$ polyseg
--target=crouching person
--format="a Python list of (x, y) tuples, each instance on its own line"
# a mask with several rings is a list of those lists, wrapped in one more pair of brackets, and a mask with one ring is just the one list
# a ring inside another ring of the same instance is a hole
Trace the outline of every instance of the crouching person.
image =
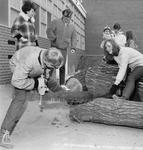
[[(117, 63), (119, 67), (119, 70), (117, 74), (116, 79), (110, 90), (110, 94), (113, 95), (113, 98), (118, 100), (119, 99), (124, 99), (129, 100), (135, 89), (135, 85), (138, 80), (143, 77), (143, 54), (142, 54), (136, 50), (132, 48), (126, 47), (119, 47), (114, 40), (107, 40), (104, 44), (104, 50), (108, 53), (113, 56), (114, 59)], [(127, 78), (126, 84), (121, 97), (114, 95), (118, 89), (119, 85), (123, 80), (127, 72), (128, 66), (131, 70), (131, 72)]]
[(12, 148), (13, 146), (11, 143), (10, 139), (10, 135), (11, 135), (13, 131), (27, 107), (27, 103), (26, 96), (29, 91), (36, 89), (42, 89), (38, 86), (43, 86), (42, 84), (43, 82), (40, 76), (44, 74), (46, 71), (46, 75), (47, 80), (46, 84), (49, 89), (54, 92), (56, 92), (64, 89), (54, 80), (55, 79), (50, 78), (50, 72), (54, 69), (60, 68), (63, 64), (64, 63), (64, 59), (61, 53), (58, 49), (54, 48), (51, 48), (47, 50), (42, 49), (38, 47), (28, 46), (23, 48), (16, 52), (10, 60), (10, 66), (12, 73), (13, 73), (11, 82), (14, 87), (15, 91), (15, 96), (12, 101), (9, 107), (5, 117), (1, 126), (0, 135), (0, 146), (7, 148)]

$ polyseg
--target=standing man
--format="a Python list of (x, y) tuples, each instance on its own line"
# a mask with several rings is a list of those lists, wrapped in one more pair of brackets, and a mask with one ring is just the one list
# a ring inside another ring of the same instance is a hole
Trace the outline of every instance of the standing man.
[[(58, 19), (52, 21), (50, 26), (47, 30), (47, 37), (50, 39), (51, 43), (51, 47), (55, 47), (61, 50), (61, 51), (63, 55), (65, 60), (66, 60), (67, 52), (68, 49), (73, 50), (75, 51), (77, 43), (77, 40), (76, 31), (74, 27), (70, 22), (73, 12), (69, 9), (65, 9), (62, 13), (62, 18)], [(59, 73), (60, 77), (60, 85), (64, 85), (65, 83), (65, 62), (64, 64), (60, 69)]]
[(36, 9), (35, 4), (30, 1), (24, 1), (22, 8), (22, 10), (15, 20), (12, 26), (11, 31), (12, 36), (17, 39), (17, 41), (16, 50), (17, 50), (23, 47), (28, 46), (38, 46), (37, 35), (36, 37), (35, 28), (35, 24), (34, 26), (35, 21), (34, 17)]

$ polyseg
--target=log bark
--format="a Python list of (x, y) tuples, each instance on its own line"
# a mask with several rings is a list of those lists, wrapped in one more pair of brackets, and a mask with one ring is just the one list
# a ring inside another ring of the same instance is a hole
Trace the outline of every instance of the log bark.
[(92, 101), (85, 104), (78, 105), (71, 108), (70, 113), (70, 118), (75, 121), (82, 122), (86, 122), (101, 123), (111, 125), (115, 125), (126, 126), (130, 127), (143, 128), (143, 103), (141, 102), (130, 101), (124, 100), (120, 100), (116, 101), (112, 99), (101, 98), (97, 98)]
[(99, 63), (92, 67), (87, 70), (85, 78), (86, 85), (88, 89), (91, 93), (95, 94), (96, 97), (97, 93), (101, 93), (99, 94), (105, 96), (107, 92), (108, 93), (111, 86), (114, 82), (118, 71), (118, 66), (116, 65), (110, 65), (106, 63), (101, 60)]

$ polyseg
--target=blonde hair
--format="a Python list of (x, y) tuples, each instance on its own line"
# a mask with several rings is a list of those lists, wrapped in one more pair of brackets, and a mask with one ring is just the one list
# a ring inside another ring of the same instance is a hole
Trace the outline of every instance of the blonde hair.
[(49, 48), (46, 52), (45, 50), (44, 58), (44, 62), (47, 64), (52, 64), (53, 67), (57, 69), (61, 67), (62, 65), (63, 67), (64, 62), (64, 58), (60, 50), (59, 50), (56, 48), (53, 47)]

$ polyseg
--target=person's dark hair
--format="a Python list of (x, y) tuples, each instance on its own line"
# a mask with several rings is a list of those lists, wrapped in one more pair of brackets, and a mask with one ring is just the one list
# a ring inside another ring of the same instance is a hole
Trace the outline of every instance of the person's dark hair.
[(134, 36), (132, 31), (127, 31), (126, 34), (126, 39), (127, 41), (135, 38), (134, 37)]
[(32, 9), (36, 10), (36, 8), (35, 4), (30, 1), (26, 0), (28, 1), (24, 1), (23, 3), (22, 10), (26, 15), (28, 10), (29, 11)]
[(107, 42), (111, 43), (112, 47), (113, 47), (112, 50), (112, 55), (114, 56), (118, 56), (120, 49), (119, 45), (112, 39), (108, 39), (110, 40), (106, 40), (104, 44), (104, 51), (108, 53), (106, 49), (106, 44)]
[(120, 30), (121, 28), (120, 24), (119, 23), (115, 23), (113, 26), (113, 29), (116, 30)]
[(73, 13), (69, 8), (64, 10), (63, 9), (62, 14), (65, 18), (66, 17), (70, 18), (72, 15)]

